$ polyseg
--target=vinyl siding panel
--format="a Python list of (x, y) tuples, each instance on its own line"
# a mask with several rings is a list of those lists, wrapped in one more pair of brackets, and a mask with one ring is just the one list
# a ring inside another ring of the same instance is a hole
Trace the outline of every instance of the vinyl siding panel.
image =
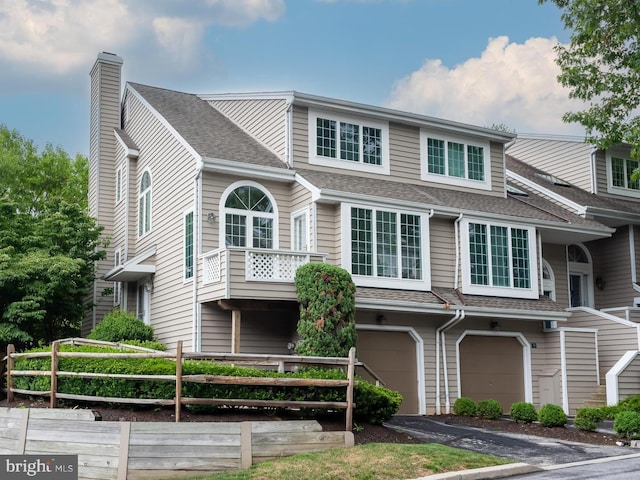
[(308, 108), (294, 105), (292, 112), (292, 140), (293, 162), (294, 168), (299, 167), (309, 168), (309, 150), (308, 127)]
[(341, 259), (340, 250), (341, 252), (341, 236), (340, 213), (340, 206), (329, 204), (317, 204), (317, 230), (318, 252), (327, 254), (327, 263), (336, 265), (340, 265)]
[(637, 395), (640, 388), (640, 356), (636, 356), (635, 358), (619, 376), (618, 379), (618, 385), (619, 399), (621, 400), (630, 396)]
[(236, 123), (243, 129), (284, 160), (286, 153), (286, 118), (287, 102), (283, 99), (265, 99), (263, 100), (215, 100), (207, 102), (212, 106)]
[[(184, 282), (184, 242), (183, 215), (194, 203), (195, 160), (188, 151), (172, 134), (159, 119), (154, 116), (134, 94), (127, 98), (129, 117), (126, 127), (127, 132), (140, 149), (135, 180), (136, 190), (135, 213), (132, 217), (136, 225), (135, 236), (136, 252), (141, 252), (156, 244), (157, 252), (154, 260), (156, 267), (151, 296), (150, 321), (159, 340), (167, 344), (168, 349), (174, 349), (178, 340), (183, 340), (185, 350), (192, 350), (193, 300), (193, 281)], [(141, 178), (146, 168), (151, 173), (152, 195), (151, 209), (152, 223), (151, 232), (138, 239), (137, 234), (138, 204), (137, 193)]]
[(430, 240), (430, 252), (426, 252), (430, 257), (431, 279), (432, 285), (450, 288), (454, 286), (456, 272), (455, 269), (455, 254), (454, 225), (451, 219), (432, 217), (429, 222)]
[(420, 150), (420, 132), (419, 128), (390, 122), (389, 129), (389, 134), (390, 168), (391, 178), (395, 179), (404, 179), (419, 182), (421, 173)]
[(231, 352), (231, 311), (222, 310), (216, 304), (210, 303), (204, 303), (201, 307), (202, 343), (202, 352), (219, 352), (226, 353)]
[(569, 415), (575, 415), (576, 410), (584, 405), (585, 403), (598, 388), (598, 372), (595, 333), (585, 332), (565, 331), (565, 349), (569, 407)]
[(596, 152), (595, 161), (596, 159), (596, 176), (597, 194), (604, 196), (613, 196), (608, 193), (608, 183), (607, 174), (606, 155), (604, 151), (600, 150)]
[(544, 361), (543, 366), (539, 371), (539, 376), (534, 378), (534, 383), (538, 383), (538, 395), (537, 400), (534, 404), (539, 408), (545, 404), (550, 403), (558, 405), (562, 405), (562, 397), (561, 368), (562, 364), (561, 357), (560, 331), (551, 331), (544, 334), (544, 340), (542, 344), (538, 346), (541, 350), (542, 355), (536, 355), (536, 358), (543, 357)]
[(582, 142), (557, 140), (518, 138), (516, 142), (508, 148), (508, 154), (533, 166), (548, 173), (556, 176), (587, 191), (592, 192), (591, 177), (591, 146)]
[(638, 335), (637, 326), (626, 325), (623, 321), (615, 321), (612, 317), (605, 314), (601, 316), (580, 310), (574, 310), (567, 322), (567, 327), (590, 328), (598, 329), (598, 345), (600, 377), (602, 383), (604, 384), (606, 374), (627, 350), (638, 350)]
[(586, 245), (591, 253), (593, 260), (593, 279), (600, 277), (606, 282), (603, 290), (594, 287), (595, 305), (597, 309), (625, 306), (632, 306), (634, 297), (639, 294), (633, 290), (631, 273), (628, 229), (625, 225), (617, 228), (612, 237), (591, 242)]

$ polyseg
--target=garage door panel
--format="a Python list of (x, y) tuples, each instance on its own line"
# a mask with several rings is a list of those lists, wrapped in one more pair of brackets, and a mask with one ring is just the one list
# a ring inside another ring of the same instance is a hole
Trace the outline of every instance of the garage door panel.
[(416, 341), (406, 332), (367, 330), (359, 330), (357, 342), (358, 360), (368, 365), (382, 380), (388, 388), (398, 391), (403, 395), (403, 400), (398, 413), (409, 414), (418, 413), (418, 392), (416, 350)]
[(524, 381), (523, 348), (519, 341), (513, 337), (484, 336), (470, 335), (464, 338), (459, 347), (460, 359), (460, 368), (461, 396), (466, 396), (476, 400), (494, 399), (502, 405), (504, 411), (508, 411), (512, 403), (524, 400)]

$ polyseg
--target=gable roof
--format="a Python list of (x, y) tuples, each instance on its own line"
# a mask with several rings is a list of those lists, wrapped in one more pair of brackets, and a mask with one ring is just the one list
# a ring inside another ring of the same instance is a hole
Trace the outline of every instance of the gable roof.
[(196, 95), (189, 94), (135, 83), (127, 82), (127, 88), (132, 90), (171, 125), (187, 144), (191, 146), (202, 159), (219, 159), (276, 168), (287, 169), (287, 165), (276, 155), (261, 144), (225, 116)]
[(640, 201), (629, 200), (607, 196), (592, 194), (574, 185), (563, 186), (553, 182), (546, 181), (540, 176), (549, 175), (546, 171), (538, 169), (510, 155), (506, 155), (507, 175), (521, 184), (526, 184), (531, 190), (535, 190), (565, 205), (568, 209), (581, 216), (593, 216), (600, 222), (610, 226), (617, 226), (633, 222), (640, 222)]

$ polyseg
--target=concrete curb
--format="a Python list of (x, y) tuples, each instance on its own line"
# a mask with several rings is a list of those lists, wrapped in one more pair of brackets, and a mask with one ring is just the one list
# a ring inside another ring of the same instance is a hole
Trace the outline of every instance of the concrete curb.
[(422, 477), (412, 480), (477, 480), (502, 478), (535, 472), (543, 471), (543, 468), (523, 463), (513, 463), (497, 466), (489, 467), (437, 474)]

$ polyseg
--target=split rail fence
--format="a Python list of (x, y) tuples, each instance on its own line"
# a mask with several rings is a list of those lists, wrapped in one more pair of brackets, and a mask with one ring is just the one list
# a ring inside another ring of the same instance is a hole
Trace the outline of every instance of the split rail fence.
[[(145, 405), (175, 406), (175, 421), (180, 422), (181, 407), (188, 404), (277, 408), (344, 409), (346, 413), (346, 431), (352, 431), (353, 421), (355, 374), (356, 366), (367, 367), (355, 359), (355, 348), (351, 348), (347, 358), (247, 354), (183, 352), (182, 341), (178, 342), (176, 353), (170, 353), (138, 348), (136, 353), (110, 353), (60, 352), (60, 343), (115, 345), (109, 342), (99, 342), (82, 339), (69, 339), (53, 342), (51, 352), (16, 353), (13, 345), (8, 345), (6, 361), (6, 381), (7, 401), (12, 402), (15, 394), (46, 396), (50, 397), (50, 407), (55, 408), (58, 399)], [(212, 384), (275, 387), (305, 387), (346, 388), (346, 401), (306, 401), (183, 397), (182, 392), (183, 382), (207, 383)], [(284, 371), (287, 366), (316, 365), (346, 368), (347, 379), (332, 379), (286, 378), (204, 375), (183, 375), (181, 363), (185, 360), (206, 360), (223, 362), (236, 365), (245, 364), (268, 366), (277, 366), (279, 371)], [(59, 377), (102, 378), (175, 382), (175, 397), (171, 399), (102, 397), (62, 393), (58, 391), (58, 381)], [(176, 375), (139, 375), (59, 371), (59, 359), (63, 357), (88, 358), (163, 358), (176, 361)], [(50, 376), (50, 391), (35, 391), (14, 388), (14, 379), (18, 376)], [(51, 370), (15, 370), (15, 360), (19, 358), (47, 358), (51, 358)]]

